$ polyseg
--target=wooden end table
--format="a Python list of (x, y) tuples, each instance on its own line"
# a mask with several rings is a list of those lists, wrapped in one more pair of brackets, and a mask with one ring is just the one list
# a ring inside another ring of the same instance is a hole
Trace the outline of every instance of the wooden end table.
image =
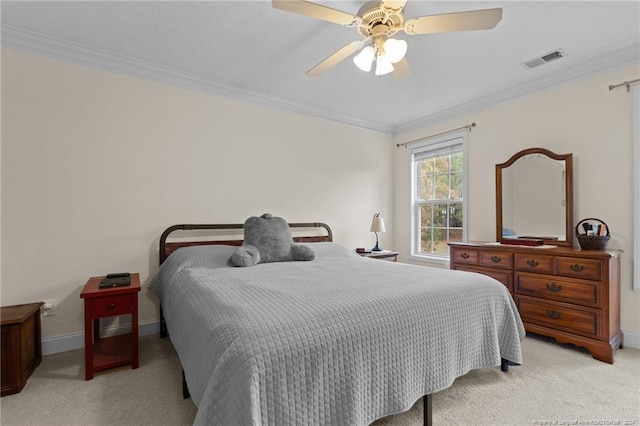
[(397, 262), (397, 258), (400, 252), (385, 250), (380, 251), (374, 251), (363, 253), (357, 253), (364, 257), (368, 257), (370, 258), (386, 260), (390, 261)]
[[(84, 287), (80, 295), (84, 300), (85, 313), (84, 317), (85, 339), (85, 380), (92, 380), (94, 372), (131, 363), (134, 370), (139, 367), (138, 352), (138, 293), (141, 289), (140, 284), (139, 274), (135, 273), (130, 275), (130, 285), (126, 286), (105, 288), (99, 288), (99, 284), (104, 276), (90, 278)], [(131, 333), (123, 334), (104, 338), (100, 338), (100, 318), (123, 315), (131, 314)]]
[(1, 323), (1, 375), (1, 388), (0, 395), (3, 396), (17, 393), (21, 391), (25, 385), (27, 380), (42, 360), (40, 309), (42, 302), (0, 307)]

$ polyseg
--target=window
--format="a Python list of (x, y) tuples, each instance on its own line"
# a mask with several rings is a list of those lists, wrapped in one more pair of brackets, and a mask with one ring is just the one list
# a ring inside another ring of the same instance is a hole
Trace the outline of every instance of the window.
[(412, 180), (412, 255), (437, 259), (448, 259), (449, 254), (448, 242), (457, 242), (466, 240), (465, 224), (466, 220), (465, 167), (466, 136), (468, 132), (465, 131), (422, 141), (413, 147), (411, 152)]

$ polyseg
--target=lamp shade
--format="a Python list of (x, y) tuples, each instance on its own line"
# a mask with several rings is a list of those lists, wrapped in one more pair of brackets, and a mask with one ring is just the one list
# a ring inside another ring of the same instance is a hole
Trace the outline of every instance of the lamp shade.
[(403, 59), (407, 51), (408, 46), (406, 41), (390, 38), (385, 41), (384, 45), (384, 49), (387, 57), (391, 63), (396, 63)]
[(376, 63), (375, 76), (381, 76), (393, 72), (395, 68), (386, 55), (377, 55), (376, 59)]
[(373, 60), (375, 55), (375, 50), (373, 46), (368, 46), (363, 48), (360, 53), (353, 58), (354, 64), (361, 70), (365, 72), (371, 71), (372, 65)]
[(380, 213), (376, 213), (373, 218), (372, 221), (370, 232), (386, 232), (386, 230), (383, 218), (380, 215)]

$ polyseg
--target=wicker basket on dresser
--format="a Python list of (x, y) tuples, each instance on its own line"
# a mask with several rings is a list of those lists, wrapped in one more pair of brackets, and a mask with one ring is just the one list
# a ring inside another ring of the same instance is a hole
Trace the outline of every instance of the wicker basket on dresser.
[(620, 329), (619, 250), (583, 250), (568, 248), (537, 248), (479, 243), (450, 243), (451, 253), (450, 269), (478, 272), (493, 277), (504, 284), (510, 291), (518, 308), (527, 332), (548, 336), (561, 343), (569, 343), (586, 348), (594, 358), (609, 363), (613, 363), (613, 352), (618, 347), (622, 347), (622, 334)]

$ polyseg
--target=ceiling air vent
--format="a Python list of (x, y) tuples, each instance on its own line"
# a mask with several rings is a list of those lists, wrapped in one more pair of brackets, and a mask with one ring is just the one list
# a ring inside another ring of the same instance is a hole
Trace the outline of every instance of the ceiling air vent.
[(568, 55), (561, 49), (557, 49), (522, 63), (522, 65), (528, 69), (532, 69), (545, 64), (562, 58)]

